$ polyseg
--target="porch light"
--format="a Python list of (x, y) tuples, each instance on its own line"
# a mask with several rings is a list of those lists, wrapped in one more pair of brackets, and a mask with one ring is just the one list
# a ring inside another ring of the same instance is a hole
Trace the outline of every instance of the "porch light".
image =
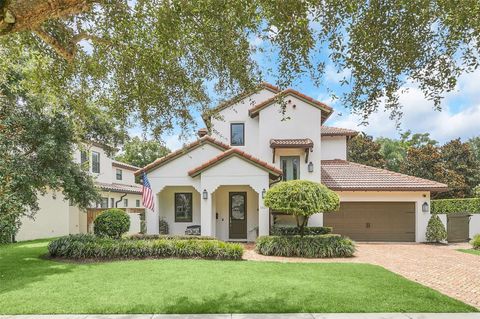
[(207, 198), (208, 200), (208, 193), (206, 189), (204, 189), (202, 194), (202, 198), (206, 200)]
[(308, 167), (308, 172), (312, 173), (314, 169), (314, 167), (313, 162), (309, 162)]
[(422, 206), (422, 212), (426, 212), (425, 213), (429, 212), (429, 204), (426, 202), (424, 202)]
[(264, 187), (261, 194), (262, 198), (264, 198), (266, 193), (266, 189)]

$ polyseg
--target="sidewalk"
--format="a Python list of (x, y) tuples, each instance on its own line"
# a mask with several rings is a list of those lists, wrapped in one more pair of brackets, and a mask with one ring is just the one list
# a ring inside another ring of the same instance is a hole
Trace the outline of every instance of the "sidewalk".
[(273, 319), (277, 318), (284, 319), (480, 319), (480, 313), (371, 313), (341, 314), (337, 313), (333, 314), (318, 314), (302, 313), (300, 314), (193, 314), (165, 315), (161, 314), (157, 315), (148, 314), (142, 315), (4, 315), (0, 315), (0, 319), (46, 319), (50, 318), (55, 319)]

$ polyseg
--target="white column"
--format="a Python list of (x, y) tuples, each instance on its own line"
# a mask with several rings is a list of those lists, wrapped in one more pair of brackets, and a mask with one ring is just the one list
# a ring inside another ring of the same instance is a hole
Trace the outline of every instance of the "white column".
[(146, 230), (147, 234), (159, 234), (159, 203), (159, 199), (157, 195), (154, 195), (154, 202), (155, 200), (154, 210), (151, 210), (147, 208), (145, 208), (145, 214)]
[(202, 190), (201, 197), (201, 235), (204, 236), (212, 236), (214, 235), (212, 231), (212, 219), (213, 221), (212, 214), (212, 196), (211, 192), (208, 192), (208, 198), (206, 199), (203, 198), (203, 192)]
[(260, 192), (258, 197), (259, 199), (258, 205), (259, 209), (259, 221), (258, 226), (259, 232), (259, 236), (268, 236), (269, 234), (270, 223), (269, 222), (270, 217), (269, 216), (269, 208), (264, 205), (264, 202), (262, 196), (262, 192)]
[(323, 213), (319, 213), (311, 215), (308, 221), (308, 225), (306, 226), (315, 227), (319, 227), (323, 226)]

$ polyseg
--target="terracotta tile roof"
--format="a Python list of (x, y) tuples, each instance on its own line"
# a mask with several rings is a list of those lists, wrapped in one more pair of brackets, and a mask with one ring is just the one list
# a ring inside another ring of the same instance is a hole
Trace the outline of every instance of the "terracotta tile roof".
[(324, 136), (353, 136), (351, 137), (358, 135), (359, 132), (353, 130), (335, 127), (327, 126), (322, 126), (321, 129), (321, 135)]
[(270, 147), (273, 148), (311, 148), (315, 145), (314, 144), (312, 140), (308, 138), (303, 138), (305, 139), (271, 139), (270, 142)]
[(137, 176), (144, 172), (147, 172), (157, 167), (165, 164), (171, 161), (200, 146), (205, 144), (209, 144), (218, 148), (223, 151), (230, 149), (230, 146), (219, 141), (215, 139), (208, 135), (201, 138), (178, 150), (168, 154), (166, 156), (159, 158), (153, 162), (140, 169), (135, 172), (135, 176)]
[(333, 113), (333, 109), (329, 106), (302, 93), (291, 88), (288, 88), (278, 93), (273, 97), (262, 102), (258, 104), (249, 110), (249, 114), (252, 118), (257, 116), (261, 110), (289, 95), (292, 95), (306, 102), (307, 103), (323, 110), (327, 114), (322, 114), (322, 123)]
[(266, 162), (259, 159), (249, 154), (244, 152), (237, 148), (232, 148), (215, 157), (207, 162), (189, 171), (188, 174), (193, 177), (198, 176), (201, 172), (206, 170), (211, 167), (216, 165), (229, 158), (233, 156), (237, 156), (253, 164), (254, 165), (267, 171), (272, 175), (277, 177), (282, 175), (282, 171)]
[(129, 170), (131, 170), (135, 171), (141, 168), (139, 168), (139, 167), (122, 162), (114, 160), (112, 160), (112, 166), (122, 168)]
[(101, 190), (106, 191), (122, 193), (141, 194), (142, 190), (142, 186), (138, 184), (133, 185), (119, 184), (115, 183), (109, 184), (107, 183), (95, 182), (95, 185), (99, 187)]
[(335, 160), (325, 160), (321, 161), (321, 182), (332, 190), (345, 191), (440, 191), (445, 191), (449, 188), (447, 185), (433, 181), (402, 174), (351, 162), (337, 159)]

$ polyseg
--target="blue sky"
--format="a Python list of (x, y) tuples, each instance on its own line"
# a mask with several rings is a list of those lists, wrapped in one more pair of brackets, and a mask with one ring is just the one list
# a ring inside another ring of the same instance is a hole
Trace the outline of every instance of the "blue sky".
[[(414, 133), (430, 133), (431, 137), (442, 143), (459, 137), (463, 140), (480, 135), (480, 71), (468, 74), (463, 74), (459, 79), (457, 86), (454, 91), (446, 94), (442, 104), (442, 111), (434, 110), (433, 103), (424, 98), (423, 94), (414, 83), (408, 83), (403, 87), (409, 90), (401, 95), (400, 101), (403, 106), (403, 116), (398, 130), (395, 121), (389, 120), (389, 114), (381, 109), (369, 118), (369, 124), (365, 126), (360, 125), (361, 121), (360, 117), (353, 114), (341, 104), (339, 100), (332, 100), (327, 88), (339, 96), (346, 90), (339, 83), (343, 76), (348, 74), (348, 70), (344, 70), (338, 73), (333, 65), (327, 63), (324, 79), (322, 86), (316, 87), (307, 74), (298, 78), (292, 86), (296, 90), (321, 101), (334, 108), (335, 112), (325, 124), (331, 126), (335, 126), (363, 131), (375, 137), (385, 137), (398, 138), (401, 132), (410, 130)], [(195, 136), (188, 136), (182, 140), (178, 129), (172, 134), (163, 136), (165, 144), (172, 150), (179, 148), (185, 143), (196, 138)], [(275, 51), (269, 54), (253, 55), (263, 73), (268, 69), (274, 69), (277, 61)], [(276, 75), (275, 71), (265, 74), (264, 80), (275, 85)], [(266, 44), (261, 39), (255, 38), (250, 42), (258, 47)], [(200, 115), (196, 113), (198, 127), (204, 127)], [(139, 135), (140, 129), (132, 129), (130, 133), (134, 135)], [(215, 97), (214, 91), (210, 93)], [(320, 55), (320, 59), (326, 59)]]

